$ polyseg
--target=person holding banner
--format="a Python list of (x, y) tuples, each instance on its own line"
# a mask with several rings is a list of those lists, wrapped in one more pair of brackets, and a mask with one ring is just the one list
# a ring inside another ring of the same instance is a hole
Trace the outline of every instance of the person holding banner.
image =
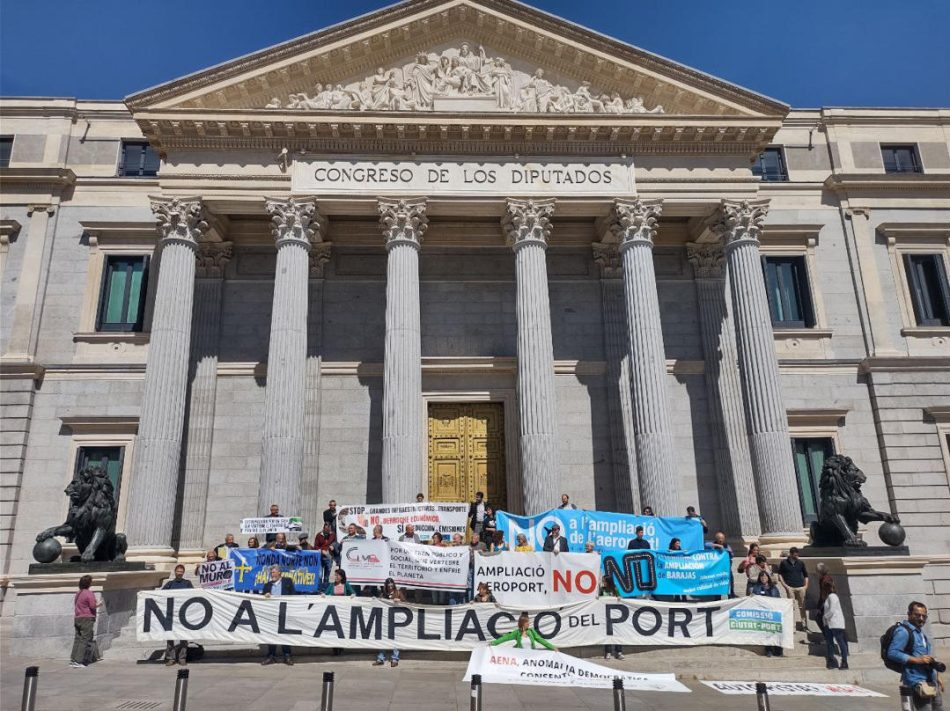
[[(270, 580), (265, 583), (263, 589), (263, 594), (266, 598), (290, 596), (296, 593), (293, 581), (287, 577), (282, 577), (282, 572), (280, 566), (274, 564), (270, 569)], [(276, 664), (276, 645), (268, 645), (267, 656), (260, 664), (264, 665)], [(284, 663), (291, 667), (294, 663), (291, 656), (291, 648), (287, 645), (281, 645)]]
[(543, 551), (548, 552), (552, 552), (556, 554), (560, 552), (567, 552), (569, 549), (567, 539), (561, 533), (560, 524), (554, 523), (551, 527), (549, 535), (546, 538), (543, 545)]
[[(406, 601), (402, 591), (396, 585), (392, 577), (386, 579), (380, 595), (380, 599), (386, 600), (397, 603)], [(391, 655), (391, 667), (397, 667), (399, 662), (400, 653), (398, 648), (393, 648)], [(376, 660), (373, 662), (373, 666), (381, 666), (385, 664), (386, 660), (385, 651), (378, 651)]]
[[(206, 554), (206, 558), (204, 562), (213, 562), (221, 560), (218, 556), (216, 549), (209, 549)], [(194, 574), (197, 575), (201, 565), (200, 563), (196, 565)]]
[(338, 567), (334, 572), (334, 581), (332, 585), (327, 588), (325, 594), (329, 596), (355, 596), (356, 594), (353, 587), (346, 581), (346, 572)]
[(490, 646), (497, 646), (506, 642), (514, 641), (514, 647), (520, 649), (524, 647), (525, 641), (529, 641), (533, 650), (538, 646), (557, 652), (557, 648), (545, 639), (534, 629), (530, 627), (530, 618), (526, 613), (522, 613), (518, 620), (518, 625), (517, 629), (510, 632), (499, 637), (490, 643)]
[[(414, 527), (412, 523), (407, 523), (403, 534), (398, 539), (399, 542), (406, 542), (419, 544), (421, 541), (419, 537), (415, 532)], [(435, 535), (439, 536), (439, 541), (438, 545), (442, 545), (442, 537), (440, 533), (437, 532), (433, 534), (433, 540)], [(434, 544), (431, 540), (430, 543)]]
[[(273, 518), (280, 517), (279, 506), (276, 504), (271, 504), (270, 508), (270, 512), (265, 518)], [(268, 533), (265, 538), (265, 542), (269, 544), (274, 542), (276, 539), (276, 534), (272, 533)]]
[(331, 570), (335, 555), (336, 537), (331, 524), (325, 521), (321, 532), (317, 534), (314, 541), (316, 549), (320, 551), (321, 555), (321, 567), (322, 571), (321, 580), (321, 584), (324, 588), (328, 583)]
[[(779, 590), (773, 582), (770, 574), (762, 570), (758, 575), (756, 581), (748, 594), (776, 598), (780, 597)], [(765, 653), (766, 657), (777, 656), (783, 656), (783, 650), (781, 646), (766, 646)]]
[(249, 536), (247, 543), (246, 548), (254, 549), (258, 549), (260, 546), (259, 539), (255, 536)]
[(636, 538), (630, 540), (627, 547), (629, 549), (650, 549), (650, 543), (644, 537), (644, 527), (641, 525), (637, 525), (635, 531)]
[(477, 603), (496, 603), (496, 600), (491, 592), (489, 584), (486, 582), (479, 582), (475, 595), (472, 602)]
[[(173, 666), (177, 664), (184, 666), (187, 664), (187, 646), (188, 642), (184, 640), (168, 640), (166, 643), (165, 660), (165, 666)], [(174, 570), (174, 578), (165, 583), (162, 587), (163, 590), (186, 589), (191, 589), (194, 587), (191, 581), (184, 578), (185, 570), (184, 565), (178, 564)]]
[(533, 547), (528, 544), (526, 535), (522, 533), (516, 534), (516, 545), (514, 550), (517, 552), (533, 552)]

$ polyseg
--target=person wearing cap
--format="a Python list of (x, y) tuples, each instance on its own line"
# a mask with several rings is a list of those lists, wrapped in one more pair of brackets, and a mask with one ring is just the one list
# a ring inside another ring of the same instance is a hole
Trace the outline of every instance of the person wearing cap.
[(298, 535), (298, 550), (314, 550), (308, 539), (309, 537), (306, 532), (303, 532)]
[(543, 548), (544, 552), (552, 552), (556, 554), (560, 552), (568, 552), (568, 544), (567, 540), (561, 533), (560, 524), (554, 523), (551, 528), (549, 534), (544, 541)]
[(649, 541), (644, 538), (644, 528), (642, 525), (638, 525), (635, 530), (636, 537), (628, 542), (628, 549), (650, 549), (651, 547)]

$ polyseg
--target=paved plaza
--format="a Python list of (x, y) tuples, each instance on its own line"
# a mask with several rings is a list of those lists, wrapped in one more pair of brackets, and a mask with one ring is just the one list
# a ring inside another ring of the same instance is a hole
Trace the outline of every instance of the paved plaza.
[[(469, 684), (463, 681), (465, 661), (405, 659), (396, 669), (371, 667), (369, 655), (360, 655), (360, 659), (329, 663), (325, 657), (302, 657), (292, 668), (281, 664), (264, 668), (251, 659), (191, 663), (187, 709), (209, 711), (316, 711), (319, 707), (323, 671), (336, 672), (334, 708), (347, 711), (466, 711), (469, 707)], [(40, 669), (37, 711), (86, 711), (93, 709), (148, 711), (171, 710), (177, 668), (167, 668), (161, 664), (109, 659), (85, 669), (71, 669), (66, 659), (36, 661)], [(482, 706), (489, 711), (612, 709), (612, 691), (546, 687), (485, 685)], [(724, 696), (692, 678), (682, 678), (692, 694), (626, 693), (626, 706), (630, 711), (701, 709), (708, 711), (755, 711), (755, 696)], [(899, 708), (899, 701), (888, 686), (866, 683), (865, 687), (891, 695), (887, 699), (772, 696), (772, 711), (817, 711), (827, 709), (873, 711)], [(6, 656), (2, 660), (2, 691), (0, 706), (4, 711), (19, 708), (24, 669), (31, 661)], [(738, 669), (729, 679), (755, 679), (755, 673)], [(628, 661), (610, 664), (632, 671), (636, 667)]]

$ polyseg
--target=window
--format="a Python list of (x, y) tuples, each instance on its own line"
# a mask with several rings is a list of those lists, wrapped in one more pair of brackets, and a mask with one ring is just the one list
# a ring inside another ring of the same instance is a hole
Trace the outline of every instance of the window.
[(773, 326), (777, 328), (813, 328), (816, 324), (809, 288), (805, 258), (801, 256), (768, 256), (762, 258), (762, 263)]
[(922, 170), (915, 145), (882, 145), (881, 148), (885, 172), (890, 173), (921, 173)]
[(752, 174), (758, 176), (764, 181), (788, 181), (788, 176), (781, 148), (777, 147), (771, 147), (764, 150), (753, 164), (752, 169)]
[(794, 463), (798, 482), (800, 501), (804, 523), (808, 524), (817, 520), (819, 500), (819, 484), (821, 472), (825, 459), (835, 453), (833, 438), (793, 438), (792, 443)]
[(119, 176), (156, 176), (160, 166), (160, 156), (147, 142), (123, 142), (118, 172)]
[(915, 319), (918, 326), (950, 326), (950, 289), (941, 254), (924, 254), (904, 253), (904, 263), (908, 280)]
[(142, 256), (108, 255), (106, 259), (96, 329), (98, 331), (120, 331), (133, 332), (142, 330), (146, 299), (149, 257)]
[(12, 150), (13, 140), (14, 140), (12, 136), (0, 137), (0, 168), (4, 168), (9, 167)]
[(75, 475), (88, 466), (100, 466), (105, 470), (113, 485), (115, 501), (119, 501), (119, 496), (122, 474), (125, 447), (119, 446), (80, 446), (77, 450)]

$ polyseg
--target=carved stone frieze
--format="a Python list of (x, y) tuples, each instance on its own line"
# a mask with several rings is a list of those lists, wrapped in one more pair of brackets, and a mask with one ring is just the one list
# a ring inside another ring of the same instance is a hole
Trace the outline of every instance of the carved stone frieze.
[(502, 56), (489, 57), (482, 45), (474, 50), (468, 42), (438, 53), (419, 52), (412, 63), (387, 68), (379, 67), (376, 73), (359, 81), (335, 85), (315, 83), (313, 95), (292, 92), (285, 101), (276, 96), (266, 105), (266, 109), (390, 111), (474, 110), (499, 112), (629, 114), (665, 113), (661, 104), (647, 110), (642, 97), (634, 96), (626, 98), (615, 92), (609, 94), (596, 91), (587, 80), (572, 88), (547, 79), (543, 68), (536, 68), (531, 72), (514, 69)]
[(208, 230), (208, 224), (204, 217), (201, 199), (152, 197), (150, 201), (151, 208), (156, 218), (156, 226), (161, 242), (184, 242), (196, 250), (199, 241), (204, 233)]
[(233, 256), (233, 242), (202, 242), (197, 253), (196, 272), (196, 278), (219, 278), (223, 276), (225, 268)]
[(383, 232), (387, 248), (401, 242), (409, 242), (417, 246), (421, 245), (422, 237), (428, 226), (428, 218), (426, 214), (426, 201), (423, 197), (413, 199), (379, 199), (378, 204), (378, 209), (380, 216), (379, 224)]
[(711, 231), (719, 237), (727, 248), (739, 240), (752, 240), (758, 242), (764, 222), (768, 212), (769, 199), (736, 201), (725, 199), (721, 201), (720, 209), (710, 226)]
[(322, 242), (313, 245), (309, 255), (309, 273), (311, 278), (318, 279), (322, 279), (324, 275), (324, 269), (326, 262), (330, 260), (332, 244), (327, 242)]
[(608, 229), (620, 246), (621, 250), (636, 242), (647, 242), (651, 247), (656, 233), (657, 221), (662, 212), (662, 199), (641, 199), (631, 200), (615, 199), (612, 215), (608, 225)]
[(285, 200), (267, 200), (266, 209), (272, 217), (272, 230), (278, 249), (285, 244), (296, 243), (310, 250), (312, 243), (321, 241), (321, 234), (323, 226), (323, 219), (320, 215), (313, 200), (292, 198)]
[(618, 279), (622, 277), (622, 262), (617, 243), (611, 242), (592, 242), (593, 258), (595, 263), (598, 267), (602, 279)]
[(502, 220), (502, 229), (509, 246), (516, 250), (523, 245), (530, 243), (540, 243), (546, 247), (552, 228), (551, 220), (555, 207), (556, 199), (529, 200), (509, 199), (506, 203), (506, 214)]
[(686, 244), (687, 252), (687, 258), (693, 269), (696, 278), (703, 279), (722, 279), (724, 271), (724, 253), (721, 243), (700, 243), (694, 242)]

